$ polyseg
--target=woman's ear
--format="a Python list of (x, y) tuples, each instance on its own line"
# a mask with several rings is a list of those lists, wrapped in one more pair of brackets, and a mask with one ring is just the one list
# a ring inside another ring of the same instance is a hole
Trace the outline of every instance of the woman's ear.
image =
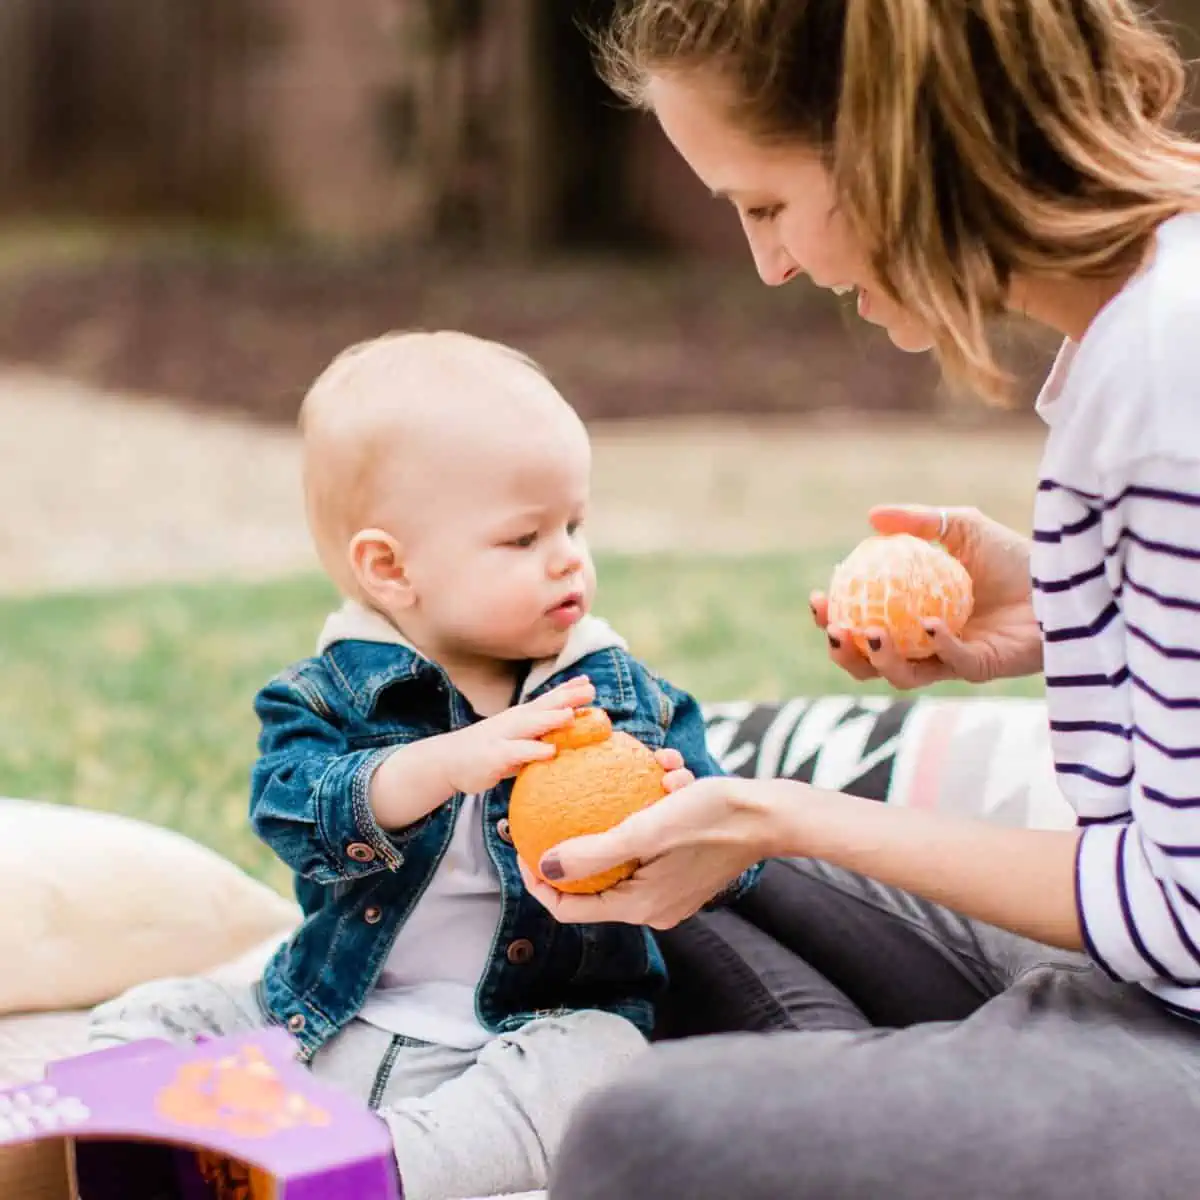
[(367, 529), (358, 532), (351, 540), (348, 550), (349, 564), (354, 578), (362, 592), (386, 612), (396, 612), (411, 607), (416, 598), (411, 582), (405, 569), (402, 548), (395, 537), (379, 529)]

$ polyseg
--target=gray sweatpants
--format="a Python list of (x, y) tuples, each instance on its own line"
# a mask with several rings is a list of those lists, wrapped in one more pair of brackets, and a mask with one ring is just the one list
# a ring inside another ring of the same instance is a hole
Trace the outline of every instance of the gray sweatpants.
[(789, 859), (769, 865), (756, 892), (730, 912), (708, 914), (688, 934), (693, 949), (739, 964), (739, 994), (753, 998), (744, 1026), (792, 1031), (707, 1037), (662, 1044), (582, 1104), (569, 1128), (551, 1178), (550, 1200), (609, 1200), (613, 1197), (678, 1196), (693, 1200), (1018, 1200), (1193, 1200), (1200, 1195), (1200, 1024), (1171, 1014), (1138, 986), (1116, 984), (1080, 955), (1042, 946), (824, 864)]
[[(568, 1118), (581, 1098), (628, 1065), (647, 1045), (633, 1024), (607, 1012), (581, 1011), (535, 1020), (514, 1033), (495, 1037), (478, 1050), (465, 1051), (411, 1041), (355, 1020), (316, 1053), (311, 1065), (315, 1076), (356, 1096), (380, 1114), (390, 1129), (406, 1200), (448, 1200), (543, 1188)], [(251, 987), (230, 987), (206, 979), (192, 978), (147, 983), (94, 1010), (88, 1039), (93, 1050), (149, 1037), (189, 1043), (198, 1035), (223, 1036), (252, 1031), (268, 1024)]]

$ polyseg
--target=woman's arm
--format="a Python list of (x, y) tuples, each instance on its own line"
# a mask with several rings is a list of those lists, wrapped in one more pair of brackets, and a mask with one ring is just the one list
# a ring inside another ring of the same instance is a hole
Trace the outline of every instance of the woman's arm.
[(597, 896), (566, 895), (524, 871), (527, 885), (558, 919), (566, 922), (621, 921), (666, 929), (689, 917), (748, 865), (766, 856), (816, 857), (934, 900), (965, 914), (1064, 948), (1082, 949), (1074, 886), (1077, 833), (1012, 829), (820, 790), (795, 781), (711, 778), (684, 787), (605, 833), (566, 841), (543, 859), (539, 869), (547, 880), (578, 878), (635, 858), (643, 864), (632, 878)]
[(1040, 831), (990, 825), (967, 818), (888, 805), (843, 794), (824, 792), (784, 780), (761, 783), (779, 831), (776, 854), (819, 858), (921, 896), (963, 914), (1055, 946), (1073, 950), (1083, 950), (1075, 886), (1075, 862), (1079, 839), (1078, 831)]

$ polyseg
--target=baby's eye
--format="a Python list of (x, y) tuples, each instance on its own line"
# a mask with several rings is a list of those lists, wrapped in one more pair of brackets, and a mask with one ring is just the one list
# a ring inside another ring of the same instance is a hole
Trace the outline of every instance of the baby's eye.
[(576, 536), (582, 528), (583, 524), (582, 518), (568, 523), (567, 528), (568, 535), (572, 537)]
[(538, 534), (535, 532), (531, 532), (509, 540), (506, 544), (512, 547), (524, 549), (532, 547), (536, 543)]

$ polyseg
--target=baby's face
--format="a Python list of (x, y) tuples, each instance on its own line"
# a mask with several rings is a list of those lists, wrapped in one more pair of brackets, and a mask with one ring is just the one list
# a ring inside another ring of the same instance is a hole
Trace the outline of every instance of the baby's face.
[(445, 463), (437, 463), (438, 491), (421, 504), (420, 522), (407, 521), (412, 532), (405, 550), (405, 568), (416, 602), (400, 619), (407, 632), (433, 657), (466, 655), (508, 660), (550, 658), (560, 653), (573, 626), (589, 611), (595, 591), (595, 573), (584, 530), (590, 487), (590, 449), (586, 434), (572, 416), (541, 429), (524, 429), (494, 440), (490, 446), (448, 445)]

